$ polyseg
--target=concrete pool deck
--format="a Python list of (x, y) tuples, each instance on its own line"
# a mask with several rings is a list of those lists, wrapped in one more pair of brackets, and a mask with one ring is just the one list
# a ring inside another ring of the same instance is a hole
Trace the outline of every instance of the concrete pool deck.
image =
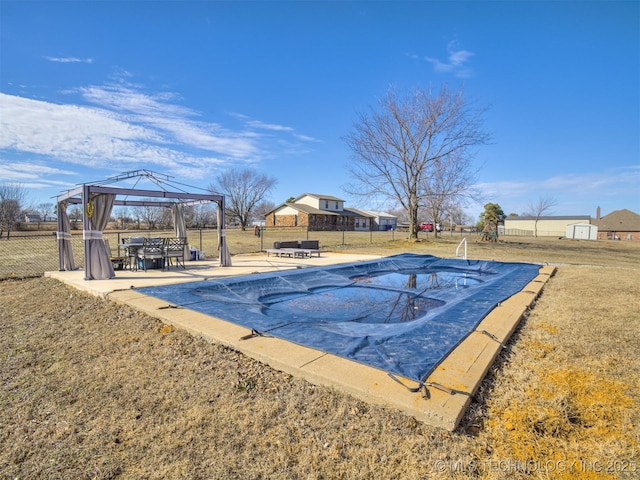
[(141, 293), (137, 288), (207, 280), (225, 277), (370, 260), (381, 258), (377, 256), (322, 252), (320, 257), (306, 258), (268, 257), (264, 254), (234, 256), (232, 267), (219, 267), (217, 261), (200, 261), (186, 262), (186, 269), (136, 271), (116, 271), (116, 278), (108, 280), (84, 280), (84, 271), (48, 272), (44, 276), (54, 278), (78, 289), (134, 308), (167, 323), (210, 341), (228, 346), (277, 369), (305, 379), (311, 383), (333, 387), (363, 400), (398, 409), (428, 424), (452, 431), (456, 428), (477, 389), (502, 347), (555, 271), (555, 266), (541, 266), (538, 276), (519, 292), (503, 302), (484, 318), (476, 330), (469, 335), (438, 365), (422, 386), (411, 380), (390, 376), (386, 372), (331, 354), (268, 336), (252, 336), (250, 329), (204, 314), (193, 311)]

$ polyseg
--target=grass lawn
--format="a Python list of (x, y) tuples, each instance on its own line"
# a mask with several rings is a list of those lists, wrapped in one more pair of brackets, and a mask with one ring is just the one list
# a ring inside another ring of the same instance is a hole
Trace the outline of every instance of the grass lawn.
[[(554, 263), (559, 268), (487, 376), (459, 428), (453, 433), (430, 427), (392, 409), (375, 406), (328, 388), (315, 386), (268, 367), (238, 353), (177, 330), (133, 309), (78, 292), (48, 278), (0, 281), (0, 478), (243, 479), (424, 478), (639, 478), (640, 467), (640, 245), (627, 242), (517, 238), (494, 244), (468, 240), (469, 258)], [(411, 243), (397, 238), (383, 244), (340, 247), (354, 253), (389, 254), (411, 252), (453, 257), (460, 237)]]

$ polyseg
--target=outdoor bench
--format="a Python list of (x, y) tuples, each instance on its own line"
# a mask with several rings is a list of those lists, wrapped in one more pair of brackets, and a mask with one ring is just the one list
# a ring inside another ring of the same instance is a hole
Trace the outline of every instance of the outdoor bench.
[(304, 240), (300, 241), (288, 241), (274, 242), (274, 246), (270, 249), (266, 249), (267, 255), (268, 257), (272, 254), (278, 257), (283, 256), (288, 256), (294, 258), (298, 257), (300, 258), (311, 257), (314, 253), (320, 258), (319, 241), (317, 240)]

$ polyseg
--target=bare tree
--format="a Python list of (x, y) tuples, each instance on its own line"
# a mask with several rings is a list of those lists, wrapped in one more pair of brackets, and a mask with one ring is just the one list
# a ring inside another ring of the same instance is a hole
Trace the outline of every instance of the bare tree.
[(21, 214), (23, 210), (27, 195), (25, 188), (19, 184), (6, 184), (0, 186), (0, 237), (5, 230), (8, 236), (18, 222)]
[(537, 237), (537, 227), (539, 219), (546, 213), (548, 213), (557, 205), (557, 201), (552, 197), (541, 197), (535, 202), (528, 204), (526, 213), (523, 215), (534, 217), (534, 237)]
[(264, 200), (257, 205), (256, 206), (254, 213), (255, 220), (265, 221), (266, 212), (267, 213), (272, 210), (275, 209), (276, 205), (273, 201), (268, 200)]
[(209, 187), (209, 191), (221, 193), (225, 195), (225, 206), (226, 214), (229, 219), (234, 218), (239, 222), (242, 230), (245, 230), (257, 206), (263, 199), (268, 192), (274, 188), (277, 183), (277, 179), (263, 174), (259, 174), (253, 170), (249, 169), (232, 169), (220, 175)]
[(134, 216), (138, 219), (138, 223), (142, 222), (142, 223), (146, 224), (148, 229), (151, 230), (155, 229), (162, 220), (163, 218), (163, 214), (162, 209), (155, 206), (137, 206), (133, 208)]
[(83, 210), (81, 205), (75, 204), (69, 208), (68, 217), (71, 223), (71, 229), (78, 229), (78, 224), (82, 224), (83, 216)]
[(129, 207), (124, 206), (114, 207), (114, 211), (113, 215), (116, 220), (116, 224), (119, 224), (119, 228), (125, 229), (128, 221), (130, 221)]
[(35, 209), (42, 219), (43, 222), (47, 222), (48, 217), (52, 215), (54, 212), (54, 208), (55, 208), (53, 203), (39, 203), (36, 207)]
[(443, 218), (441, 223), (451, 230), (451, 232), (455, 231), (455, 226), (460, 226), (469, 225), (473, 220), (470, 216), (466, 214), (464, 210), (458, 204), (453, 204), (448, 206), (445, 213), (445, 217)]
[(188, 207), (189, 214), (188, 217), (192, 226), (203, 228), (209, 225), (217, 225), (216, 211), (214, 206), (210, 203), (204, 203)]
[[(429, 216), (434, 222), (442, 225), (448, 217), (450, 221), (454, 211), (469, 198), (476, 196), (472, 186), (475, 182), (477, 171), (472, 168), (471, 157), (462, 151), (457, 151), (433, 163), (429, 173), (424, 180), (423, 190), (424, 194), (424, 206)], [(437, 228), (434, 235), (438, 235)]]
[[(430, 90), (417, 89), (401, 99), (392, 89), (381, 101), (378, 110), (371, 108), (370, 114), (361, 114), (358, 122), (354, 124), (353, 131), (344, 139), (354, 154), (349, 170), (355, 181), (345, 189), (353, 194), (386, 198), (399, 203), (406, 212), (410, 226), (410, 238), (417, 239), (419, 209), (427, 204), (429, 198), (435, 195), (444, 198), (451, 196), (445, 181), (435, 191), (429, 177), (436, 173), (442, 164), (454, 165), (456, 161), (468, 161), (472, 155), (471, 148), (487, 143), (491, 136), (482, 130), (484, 109), (478, 109), (464, 99), (461, 89), (453, 93), (444, 85), (437, 94)], [(455, 175), (455, 169), (444, 169), (451, 175)]]

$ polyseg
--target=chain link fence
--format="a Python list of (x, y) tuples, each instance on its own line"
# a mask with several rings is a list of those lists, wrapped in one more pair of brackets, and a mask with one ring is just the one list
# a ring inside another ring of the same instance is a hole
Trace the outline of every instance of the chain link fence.
[[(364, 247), (406, 238), (409, 233), (398, 231), (309, 231), (303, 228), (263, 228), (257, 229), (248, 229), (244, 231), (238, 228), (230, 228), (226, 230), (226, 237), (230, 253), (234, 255), (241, 254), (257, 253), (273, 246), (274, 242), (293, 240), (319, 240), (321, 250), (333, 250), (349, 247)], [(0, 238), (0, 279), (40, 276), (47, 271), (57, 271), (59, 267), (58, 244), (55, 232), (13, 232)], [(189, 229), (188, 234), (189, 245), (199, 252), (196, 258), (214, 259), (218, 258), (218, 235), (216, 229)], [(105, 231), (102, 238), (108, 241), (113, 255), (124, 255), (123, 240), (133, 237), (174, 237), (174, 230), (144, 230), (136, 231)], [(84, 240), (81, 232), (72, 232), (72, 246), (75, 263), (78, 268), (84, 268)], [(421, 238), (434, 234), (421, 232)]]

